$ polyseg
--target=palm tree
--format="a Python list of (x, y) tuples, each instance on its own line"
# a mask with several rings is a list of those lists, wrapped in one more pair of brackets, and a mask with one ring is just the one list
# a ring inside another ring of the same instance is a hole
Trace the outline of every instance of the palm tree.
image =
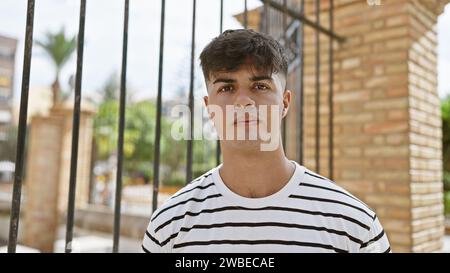
[(46, 52), (48, 56), (52, 61), (55, 67), (56, 76), (54, 81), (52, 85), (53, 101), (53, 107), (61, 100), (60, 95), (61, 90), (60, 89), (59, 77), (62, 69), (74, 52), (76, 48), (76, 36), (70, 37), (66, 37), (64, 27), (59, 32), (55, 33), (47, 32), (43, 40), (37, 41), (36, 40), (36, 44), (42, 48)]

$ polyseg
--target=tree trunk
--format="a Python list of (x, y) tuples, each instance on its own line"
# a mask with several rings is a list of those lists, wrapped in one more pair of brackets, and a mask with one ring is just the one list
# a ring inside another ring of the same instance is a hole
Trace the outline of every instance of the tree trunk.
[(58, 73), (52, 85), (52, 89), (53, 101), (52, 107), (56, 106), (56, 105), (60, 100), (60, 90), (59, 77), (59, 73)]

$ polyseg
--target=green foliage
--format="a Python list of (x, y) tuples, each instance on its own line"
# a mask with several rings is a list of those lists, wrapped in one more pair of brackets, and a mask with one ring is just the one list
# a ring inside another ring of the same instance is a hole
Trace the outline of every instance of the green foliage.
[(444, 191), (446, 191), (450, 192), (450, 172), (448, 171), (444, 171), (443, 175)]
[(66, 100), (70, 96), (71, 90), (64, 92), (61, 89), (59, 81), (59, 76), (62, 69), (74, 52), (77, 47), (76, 36), (70, 37), (66, 37), (64, 27), (58, 32), (54, 33), (48, 32), (45, 35), (43, 40), (38, 40), (34, 42), (41, 48), (42, 48), (52, 62), (55, 68), (55, 79), (52, 85), (53, 99), (53, 104), (56, 104), (57, 102)]
[(17, 129), (15, 126), (11, 125), (5, 128), (6, 135), (6, 139), (4, 140), (0, 140), (0, 161), (7, 160), (5, 161), (10, 161), (14, 162), (15, 160), (16, 151), (17, 139)]
[[(124, 138), (124, 171), (129, 174), (136, 172), (140, 172), (152, 178), (154, 151), (156, 112), (156, 105), (154, 101), (142, 101), (134, 103), (130, 103), (126, 108)], [(163, 116), (161, 122), (160, 158), (161, 170), (161, 180), (163, 184), (181, 185), (185, 185), (186, 151), (186, 141), (182, 140), (175, 140), (171, 135), (171, 129), (172, 123), (168, 118)], [(107, 160), (109, 156), (117, 151), (119, 104), (116, 100), (107, 100), (99, 105), (97, 114), (94, 120), (94, 133), (98, 160)], [(207, 141), (193, 140), (194, 148), (193, 155), (194, 159), (193, 169), (194, 177), (199, 176), (214, 166), (215, 160), (215, 146), (212, 141)]]
[(37, 40), (36, 43), (39, 46), (45, 51), (53, 62), (55, 66), (57, 73), (59, 73), (61, 69), (66, 63), (70, 58), (76, 48), (76, 37), (66, 37), (64, 27), (60, 31), (55, 33), (47, 32), (43, 40)]
[(444, 207), (445, 209), (444, 214), (449, 217), (450, 217), (450, 191), (448, 191), (444, 193)]
[(442, 125), (442, 133), (443, 131), (442, 139), (443, 143), (442, 144), (443, 156), (444, 178), (443, 180), (444, 184), (444, 200), (445, 214), (450, 216), (450, 95), (449, 95), (441, 101)]
[(443, 160), (444, 168), (446, 171), (450, 171), (450, 95), (449, 95), (441, 101), (442, 124), (442, 128), (443, 134), (442, 138), (443, 144), (442, 149), (443, 147)]
[(179, 176), (172, 179), (168, 180), (164, 182), (164, 185), (169, 186), (174, 186), (181, 187), (185, 186), (186, 183), (185, 179), (180, 176)]
[[(124, 168), (129, 171), (138, 170), (144, 167), (146, 168), (149, 166), (142, 166), (141, 162), (149, 162), (153, 161), (154, 127), (151, 121), (156, 119), (156, 110), (154, 102), (146, 101), (136, 103), (130, 104), (126, 108), (124, 138)], [(111, 100), (100, 103), (96, 117), (94, 119), (94, 135), (96, 140), (97, 150), (97, 158), (101, 160), (105, 160), (113, 153), (117, 151), (118, 128), (119, 105), (117, 101)]]

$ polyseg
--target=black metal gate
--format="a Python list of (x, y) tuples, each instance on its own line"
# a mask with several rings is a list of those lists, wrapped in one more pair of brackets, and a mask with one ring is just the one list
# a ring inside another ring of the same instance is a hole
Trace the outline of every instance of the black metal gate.
[[(304, 115), (303, 111), (304, 81), (304, 26), (311, 27), (315, 32), (316, 60), (315, 64), (316, 78), (315, 89), (317, 98), (319, 97), (320, 83), (320, 42), (319, 38), (321, 34), (329, 37), (329, 91), (328, 102), (330, 115), (328, 125), (330, 130), (329, 139), (329, 163), (330, 179), (333, 175), (333, 140), (332, 136), (333, 114), (332, 102), (333, 98), (333, 42), (345, 40), (333, 31), (333, 0), (314, 0), (315, 8), (315, 20), (308, 19), (305, 13), (305, 2), (314, 3), (307, 0), (263, 0), (262, 18), (260, 28), (265, 32), (271, 34), (280, 29), (284, 30), (281, 37), (275, 37), (282, 41), (286, 47), (294, 42), (295, 48), (291, 48), (292, 52), (292, 62), (298, 66), (297, 89), (299, 93), (297, 101), (298, 128), (297, 133), (297, 159), (302, 165), (304, 160), (303, 151), (303, 125)], [(21, 194), (24, 166), (25, 143), (32, 49), (35, 0), (28, 0), (27, 13), (23, 70), (21, 91), (16, 160), (9, 231), (8, 252), (16, 252), (21, 200)], [(74, 106), (70, 174), (67, 213), (65, 252), (70, 253), (72, 249), (74, 218), (79, 128), (80, 124), (80, 110), (84, 39), (86, 11), (86, 0), (80, 0), (80, 10), (78, 36)], [(122, 185), (123, 145), (124, 138), (125, 118), (127, 59), (129, 0), (124, 0), (123, 44), (120, 89), (120, 107), (119, 118), (117, 176), (116, 183), (113, 240), (113, 252), (118, 252), (120, 228)], [(161, 18), (157, 104), (156, 127), (153, 174), (153, 199), (152, 210), (156, 210), (159, 185), (162, 91), (165, 21), (165, 0), (161, 0)], [(191, 37), (190, 82), (188, 105), (191, 111), (189, 131), (192, 139), (193, 135), (194, 81), (194, 68), (196, 29), (196, 0), (192, 0), (193, 7)], [(319, 170), (319, 143), (318, 139), (320, 135), (319, 112), (319, 100), (316, 99), (315, 113), (316, 117), (315, 131), (316, 143), (316, 169)], [(192, 181), (193, 145), (192, 140), (187, 141), (187, 151), (186, 182)], [(321, 5), (325, 1), (329, 6), (329, 26), (320, 25)], [(246, 29), (248, 25), (248, 17), (247, 0), (243, 0), (243, 24)], [(220, 8), (218, 12), (220, 23), (220, 34), (223, 29), (223, 14), (224, 0), (220, 0)], [(220, 163), (220, 147), (217, 142), (216, 163)], [(285, 124), (284, 127), (283, 141), (286, 142)]]

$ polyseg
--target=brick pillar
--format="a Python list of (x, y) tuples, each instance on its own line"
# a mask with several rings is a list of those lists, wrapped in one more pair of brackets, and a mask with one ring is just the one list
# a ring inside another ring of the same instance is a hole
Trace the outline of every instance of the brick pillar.
[(58, 223), (58, 218), (57, 203), (59, 187), (60, 159), (61, 143), (61, 119), (52, 117), (33, 117), (30, 123), (26, 180), (26, 195), (24, 199), (25, 204), (24, 209), (24, 229), (23, 243), (28, 246), (38, 249), (44, 252), (53, 252), (53, 245), (56, 238)]
[[(41, 250), (45, 252), (52, 252), (55, 239), (57, 239), (58, 224), (65, 222), (64, 216), (67, 209), (70, 166), (72, 127), (73, 112), (70, 107), (60, 105), (51, 109), (49, 117), (33, 117), (30, 124), (29, 147), (27, 158), (26, 189), (26, 194), (24, 214), (24, 244)], [(76, 207), (82, 207), (88, 204), (92, 140), (92, 123), (93, 111), (85, 109), (81, 111), (77, 172)]]
[(409, 29), (411, 44), (409, 51), (408, 72), (409, 82), (408, 86), (409, 94), (409, 119), (410, 167), (412, 214), (412, 251), (419, 252), (438, 250), (442, 245), (442, 238), (444, 231), (443, 203), (442, 126), (440, 103), (437, 88), (437, 32), (436, 28), (437, 16), (441, 13), (445, 2), (450, 2), (446, 1), (410, 1), (408, 6), (409, 10)]
[[(78, 154), (77, 175), (76, 198), (76, 205), (82, 207), (88, 204), (89, 198), (89, 191), (91, 167), (92, 138), (93, 136), (93, 116), (94, 112), (91, 108), (83, 107), (80, 117), (80, 126), (78, 142)], [(73, 110), (69, 107), (61, 105), (51, 109), (50, 115), (61, 118), (62, 120), (62, 140), (60, 169), (60, 182), (61, 180), (59, 195), (60, 194), (58, 207), (60, 212), (65, 212), (67, 208), (69, 185), (72, 138), (73, 114)]]
[[(437, 89), (437, 45), (436, 20), (448, 0), (428, 1), (411, 0), (381, 1), (381, 5), (370, 5), (364, 0), (335, 0), (335, 32), (347, 38), (346, 42), (334, 45), (335, 60), (334, 65), (334, 180), (363, 200), (376, 211), (388, 235), (394, 252), (428, 252), (441, 250), (443, 235), (443, 211), (440, 104)], [(305, 124), (304, 137), (305, 165), (315, 171), (315, 57), (314, 30), (305, 27)], [(320, 173), (328, 176), (328, 115), (328, 37), (321, 35), (321, 74), (320, 117), (321, 123), (320, 148)], [(328, 26), (328, 1), (322, 1), (321, 24)], [(309, 18), (314, 19), (314, 1), (307, 1), (306, 12)], [(295, 130), (289, 132), (288, 147), (296, 147)], [(291, 114), (289, 122), (295, 127), (295, 115)], [(290, 157), (295, 158), (293, 151), (289, 148)], [(379, 1), (370, 1), (375, 4)]]

